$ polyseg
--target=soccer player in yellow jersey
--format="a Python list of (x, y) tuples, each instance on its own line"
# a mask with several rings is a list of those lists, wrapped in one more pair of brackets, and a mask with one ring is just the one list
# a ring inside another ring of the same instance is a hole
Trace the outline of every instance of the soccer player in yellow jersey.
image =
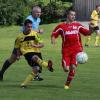
[(28, 18), (26, 21), (25, 19), (24, 25), (25, 29), (23, 33), (20, 33), (16, 39), (15, 43), (15, 47), (17, 51), (17, 57), (20, 58), (20, 54), (19, 52), (20, 50), (23, 56), (24, 54), (24, 56), (28, 63), (32, 68), (32, 73), (27, 76), (25, 80), (21, 85), (21, 87), (25, 88), (30, 81), (38, 74), (38, 66), (40, 66), (48, 68), (49, 71), (53, 72), (52, 61), (50, 60), (48, 60), (48, 62), (43, 61), (42, 58), (41, 54), (40, 49), (41, 48), (44, 46), (43, 42), (42, 42), (37, 33), (37, 32), (32, 30), (32, 20), (31, 22)]
[[(100, 46), (99, 45), (100, 31), (99, 28), (98, 23), (100, 23), (100, 5), (97, 5), (95, 10), (92, 11), (90, 25), (91, 23), (94, 27), (95, 33), (96, 31), (96, 36), (94, 46), (96, 47)], [(89, 47), (87, 46), (89, 46), (91, 37), (89, 36), (86, 40), (85, 46)]]
[[(39, 29), (39, 25), (41, 21), (40, 17), (41, 15), (41, 8), (38, 6), (34, 6), (32, 9), (32, 14), (27, 17), (26, 19), (28, 19), (32, 21), (32, 29), (35, 30), (40, 34), (44, 33), (43, 32), (43, 29)], [(0, 70), (0, 81), (4, 80), (3, 79), (3, 77), (5, 73), (10, 67), (10, 66), (18, 60), (16, 56), (16, 50), (14, 47), (10, 57), (5, 60), (1, 69)], [(41, 81), (44, 79), (39, 76), (41, 75), (37, 75), (34, 79), (34, 80)], [(42, 72), (42, 68), (40, 66), (39, 72), (41, 73)], [(24, 30), (24, 26), (23, 29), (21, 30)]]

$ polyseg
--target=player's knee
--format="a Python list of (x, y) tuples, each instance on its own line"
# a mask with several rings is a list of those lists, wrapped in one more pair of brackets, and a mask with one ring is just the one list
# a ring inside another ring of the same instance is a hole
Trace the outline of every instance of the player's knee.
[(65, 72), (68, 72), (69, 70), (69, 66), (64, 66), (63, 68)]
[(40, 66), (38, 66), (38, 72), (41, 73), (42, 73), (42, 67)]
[(32, 69), (32, 70), (36, 75), (38, 72), (37, 65), (36, 67), (35, 65)]
[(76, 69), (76, 65), (72, 64), (70, 68), (70, 70), (75, 70)]
[(37, 62), (38, 58), (37, 54), (36, 56), (35, 54), (32, 58), (33, 61)]

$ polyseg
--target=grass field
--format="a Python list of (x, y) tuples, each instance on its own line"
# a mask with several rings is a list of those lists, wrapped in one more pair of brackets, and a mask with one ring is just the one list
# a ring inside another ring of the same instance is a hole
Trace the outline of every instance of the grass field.
[[(6, 72), (4, 77), (4, 81), (0, 82), (0, 100), (99, 100), (100, 98), (100, 60), (99, 62), (100, 56), (100, 48), (94, 48), (93, 44), (95, 35), (93, 35), (90, 48), (85, 48), (84, 46), (84, 50), (88, 53), (89, 59), (87, 63), (82, 65), (80, 65), (78, 66), (76, 75), (72, 83), (72, 85), (70, 89), (65, 91), (63, 87), (66, 79), (67, 74), (63, 72), (62, 68), (61, 67), (61, 47), (60, 45), (61, 41), (62, 40), (58, 39), (57, 44), (54, 48), (50, 43), (50, 36), (52, 29), (57, 25), (55, 24), (51, 24), (49, 25), (42, 25), (41, 27), (45, 30), (45, 34), (41, 36), (43, 38), (45, 45), (45, 46), (42, 50), (43, 56), (45, 60), (48, 59), (52, 59), (54, 63), (55, 72), (53, 73), (52, 73), (45, 69), (43, 69), (43, 73), (41, 75), (44, 79), (42, 82), (32, 81), (29, 85), (27, 89), (24, 89), (20, 88), (20, 84), (31, 71), (31, 69), (26, 62), (23, 57), (17, 62), (10, 67)], [(8, 27), (0, 27), (0, 69), (5, 59), (7, 59), (10, 55), (13, 48), (14, 41), (16, 36), (19, 31), (20, 27), (16, 26), (12, 26)], [(84, 43), (85, 38), (82, 38)]]

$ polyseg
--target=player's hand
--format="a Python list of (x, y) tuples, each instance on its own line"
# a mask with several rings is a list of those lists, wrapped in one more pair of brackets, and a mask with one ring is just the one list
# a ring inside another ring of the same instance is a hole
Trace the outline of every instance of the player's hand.
[(41, 48), (45, 46), (44, 45), (43, 43), (38, 43), (40, 44), (35, 45), (37, 44), (31, 44), (31, 47), (37, 48)]
[(44, 32), (44, 30), (43, 29), (39, 29), (38, 33), (43, 34)]
[(89, 23), (89, 30), (90, 28), (93, 29), (94, 28), (94, 24), (93, 23)]
[(91, 23), (89, 25), (90, 34), (92, 34), (94, 31), (94, 25), (95, 24)]
[(30, 45), (33, 47), (37, 47), (38, 46), (34, 44)]
[(98, 23), (100, 23), (100, 19), (98, 19)]
[(56, 43), (56, 41), (54, 37), (52, 37), (51, 40), (51, 44), (55, 45)]

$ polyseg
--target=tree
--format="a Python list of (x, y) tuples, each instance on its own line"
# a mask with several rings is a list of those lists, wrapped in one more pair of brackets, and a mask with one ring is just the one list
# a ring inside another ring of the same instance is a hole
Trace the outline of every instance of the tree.
[(15, 0), (17, 1), (13, 0), (0, 0), (0, 17), (1, 19), (0, 24), (9, 24), (9, 25), (16, 22), (19, 18), (19, 17), (23, 17), (23, 11), (27, 3), (27, 0)]
[(72, 2), (74, 0), (60, 0), (63, 2)]

